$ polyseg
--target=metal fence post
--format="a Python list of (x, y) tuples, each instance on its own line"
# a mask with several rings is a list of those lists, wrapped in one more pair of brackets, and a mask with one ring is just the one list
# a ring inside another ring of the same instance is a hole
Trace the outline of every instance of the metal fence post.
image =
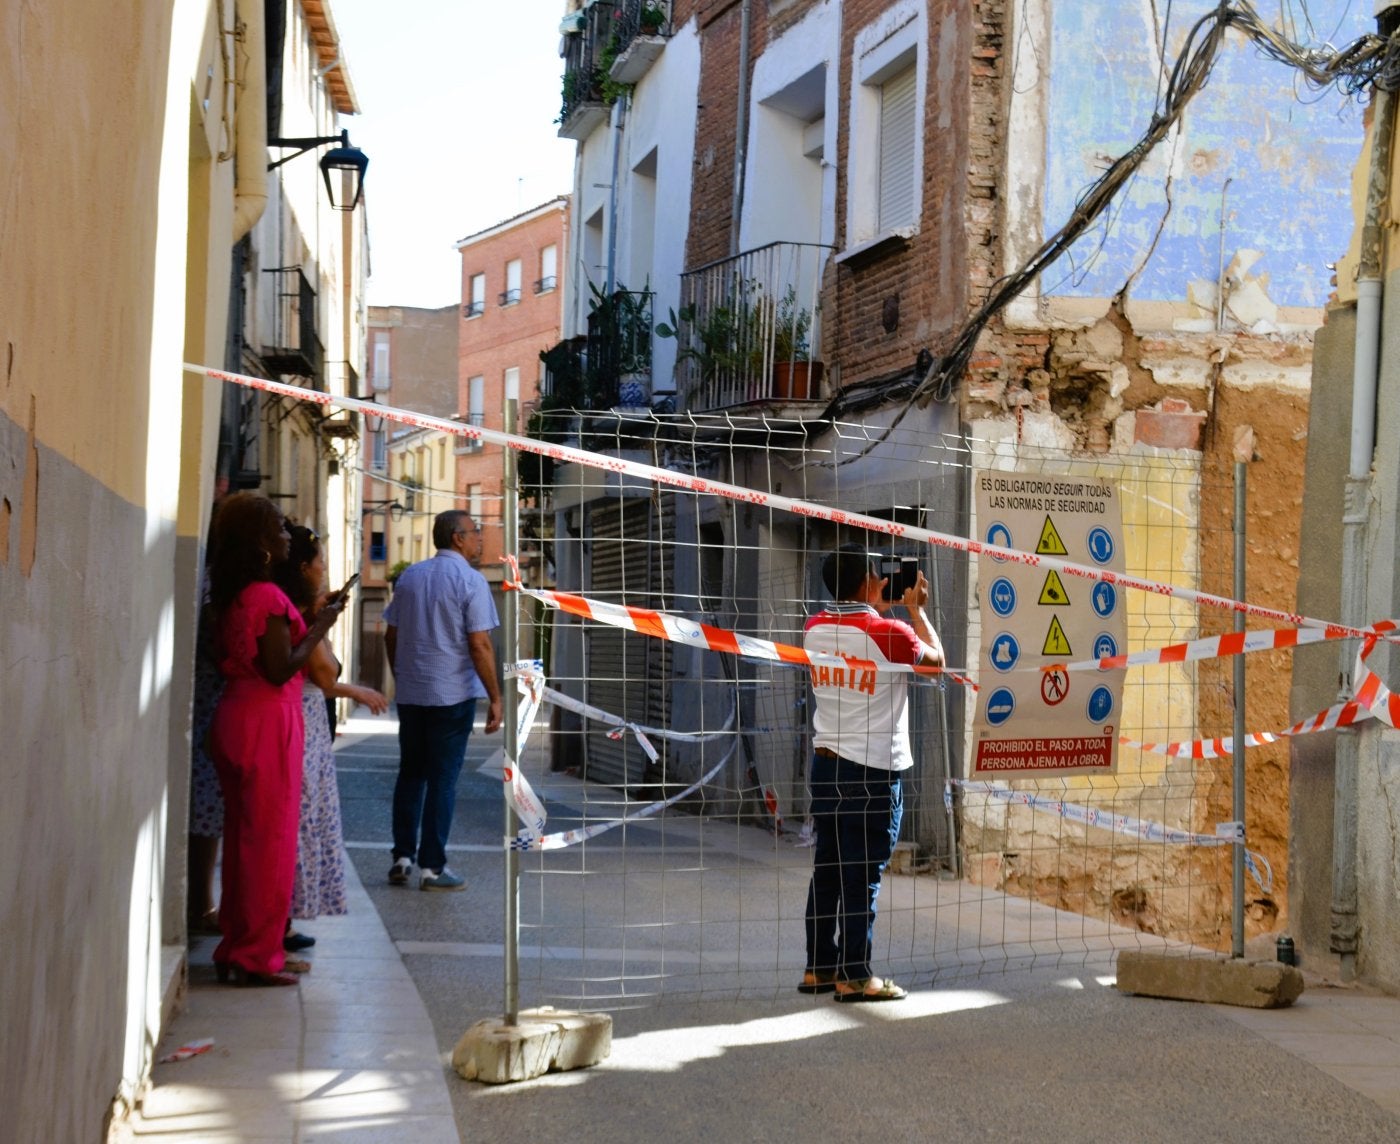
[[(504, 1024), (517, 1025), (519, 1012), (519, 852), (508, 847), (505, 853)], [(506, 447), (503, 451), (503, 477), (502, 504), (504, 553), (510, 557), (518, 554), (518, 469), (516, 451)], [(520, 745), (518, 741), (518, 693), (515, 681), (507, 674), (503, 686), (503, 734), (506, 766), (519, 766)], [(517, 592), (507, 590), (503, 595), (503, 653), (507, 665), (515, 663), (519, 655), (519, 606)], [(504, 418), (506, 433), (516, 434), (518, 430), (519, 383), (508, 376), (506, 384)], [(515, 838), (519, 824), (509, 799), (505, 797), (503, 785), (504, 838)]]
[[(1234, 709), (1232, 755), (1232, 816), (1239, 832), (1232, 849), (1232, 958), (1243, 958), (1245, 938), (1244, 902), (1245, 854), (1244, 826), (1246, 813), (1245, 718), (1245, 655), (1239, 653), (1233, 657), (1233, 691)], [(1235, 444), (1233, 528), (1234, 542), (1233, 593), (1236, 600), (1246, 599), (1246, 547), (1247, 463), (1253, 456), (1253, 430), (1246, 427), (1237, 435)], [(1237, 610), (1234, 614), (1234, 630), (1239, 633), (1245, 629), (1245, 614)]]

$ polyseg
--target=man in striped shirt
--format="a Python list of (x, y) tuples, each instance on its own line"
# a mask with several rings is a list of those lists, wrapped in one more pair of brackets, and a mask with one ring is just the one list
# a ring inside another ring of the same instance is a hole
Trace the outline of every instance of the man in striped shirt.
[[(882, 875), (898, 836), (903, 811), (901, 773), (913, 765), (908, 728), (908, 672), (819, 663), (811, 667), (814, 698), (814, 753), (811, 772), (811, 811), (816, 831), (813, 874), (806, 908), (807, 970), (798, 990), (805, 993), (835, 992), (837, 1001), (859, 1002), (903, 999), (905, 990), (873, 974), (870, 964), (876, 906)], [(884, 664), (942, 666), (943, 648), (924, 611), (929, 589), (923, 571), (901, 595), (910, 623), (887, 616), (895, 601), (884, 598), (889, 579), (880, 575), (875, 556), (862, 546), (846, 545), (827, 556), (822, 569), (823, 580), (836, 602), (808, 620), (803, 637), (806, 651)]]

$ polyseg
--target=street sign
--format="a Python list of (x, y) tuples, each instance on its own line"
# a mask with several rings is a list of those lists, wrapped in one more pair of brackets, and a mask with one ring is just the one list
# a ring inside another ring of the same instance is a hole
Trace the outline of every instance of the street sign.
[[(1114, 772), (1122, 704), (1123, 670), (1071, 674), (1059, 666), (1077, 659), (1116, 657), (1126, 646), (1126, 617), (1120, 587), (1104, 581), (1086, 581), (1051, 568), (981, 556), (977, 569), (985, 587), (980, 593), (983, 639), (981, 661), (984, 671), (975, 724), (976, 743), (971, 774), (1002, 778)], [(986, 471), (975, 476), (976, 508), (979, 531), (988, 543), (1073, 563), (1120, 572), (1124, 570), (1120, 495), (1116, 485), (1095, 475), (1047, 475)]]

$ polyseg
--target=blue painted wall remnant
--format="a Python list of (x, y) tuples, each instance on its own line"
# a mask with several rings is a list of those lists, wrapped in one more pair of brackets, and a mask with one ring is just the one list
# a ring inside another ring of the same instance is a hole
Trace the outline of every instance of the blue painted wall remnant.
[[(1267, 294), (1279, 306), (1323, 307), (1331, 290), (1329, 265), (1345, 253), (1352, 228), (1349, 181), (1363, 140), (1362, 104), (1332, 89), (1320, 94), (1305, 85), (1295, 70), (1264, 56), (1241, 35), (1232, 32), (1206, 85), (1189, 104), (1178, 139), (1162, 142), (1092, 230), (1041, 277), (1042, 296), (1109, 297), (1118, 293), (1144, 258), (1147, 262), (1130, 293), (1139, 301), (1185, 301), (1191, 279), (1216, 280), (1219, 269), (1222, 188), (1231, 179), (1225, 199), (1225, 261), (1243, 248), (1263, 252), (1251, 273), (1268, 275)], [(1143, 0), (1079, 0), (1053, 5), (1044, 223), (1046, 235), (1064, 225), (1085, 189), (1146, 132), (1166, 73), (1182, 49), (1189, 28), (1214, 5), (1210, 0), (1179, 0), (1170, 6)], [(1348, 0), (1310, 0), (1314, 34), (1341, 46), (1375, 29), (1371, 5)], [(1165, 13), (1171, 14), (1164, 57), (1157, 46)], [(1266, 22), (1278, 14), (1263, 3), (1256, 5)], [(1169, 172), (1171, 208), (1164, 222)]]

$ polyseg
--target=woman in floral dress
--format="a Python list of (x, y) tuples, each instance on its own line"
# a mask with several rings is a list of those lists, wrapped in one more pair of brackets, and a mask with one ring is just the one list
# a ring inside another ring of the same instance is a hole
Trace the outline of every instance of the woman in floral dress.
[[(304, 762), (297, 857), (290, 916), (298, 921), (347, 913), (342, 828), (332, 739), (325, 698), (349, 698), (378, 714), (387, 709), (387, 699), (375, 689), (339, 682), (340, 666), (327, 641), (322, 641), (308, 660), (301, 694), (305, 729)], [(275, 571), (274, 578), (299, 609), (314, 615), (324, 596), (325, 566), (323, 549), (315, 532), (303, 525), (290, 526), (289, 556)], [(289, 949), (307, 948), (315, 939), (289, 931), (284, 941)]]

